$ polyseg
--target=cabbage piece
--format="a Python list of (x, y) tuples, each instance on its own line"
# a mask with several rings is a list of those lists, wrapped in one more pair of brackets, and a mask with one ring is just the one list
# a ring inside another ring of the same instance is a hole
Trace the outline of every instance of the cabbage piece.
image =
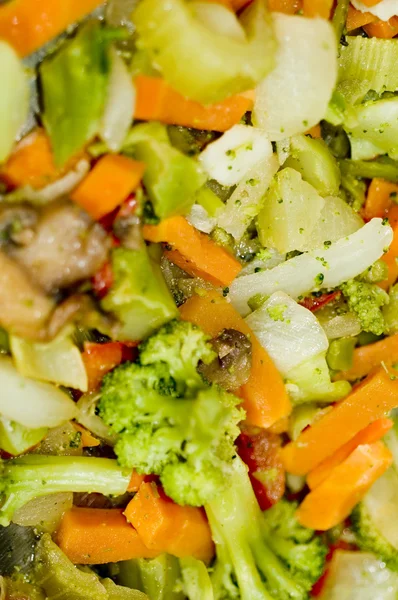
[(382, 154), (389, 154), (392, 158), (396, 158), (398, 154), (398, 98), (393, 97), (376, 101), (372, 101), (356, 106), (352, 107), (347, 111), (344, 123), (344, 128), (348, 135), (351, 142), (351, 155), (353, 160), (363, 160), (373, 158)]
[(315, 227), (314, 227), (308, 240), (303, 246), (302, 250), (310, 250), (314, 248), (320, 248), (325, 243), (334, 242), (343, 237), (350, 235), (362, 227), (364, 223), (362, 219), (345, 201), (338, 197), (329, 196), (324, 198), (324, 205), (321, 212), (320, 217)]
[(258, 214), (263, 204), (264, 199), (264, 195), (268, 188), (274, 175), (279, 168), (278, 161), (274, 154), (253, 167), (246, 175), (236, 188), (227, 201), (224, 208), (218, 211), (216, 217), (218, 226), (233, 236), (235, 240), (239, 241), (243, 236), (251, 222)]
[(28, 115), (29, 107), (29, 90), (27, 77), (23, 66), (18, 56), (12, 47), (4, 41), (0, 41), (0, 79), (2, 83), (0, 98), (0, 163), (6, 160), (11, 151), (19, 131), (23, 125)]
[(253, 113), (253, 124), (266, 130), (272, 141), (277, 141), (304, 131), (319, 122), (325, 115), (337, 79), (337, 46), (333, 26), (324, 19), (287, 15), (280, 13), (273, 13), (273, 19), (277, 40), (279, 44), (276, 56), (276, 67), (259, 85), (256, 90), (256, 98)]
[(300, 173), (291, 168), (283, 168), (275, 177), (264, 199), (263, 206), (258, 216), (257, 227), (260, 241), (263, 246), (276, 248), (281, 254), (294, 250), (305, 250), (313, 230), (320, 218), (325, 201), (313, 187), (302, 179)]
[(10, 454), (15, 456), (23, 453), (37, 444), (44, 438), (48, 430), (47, 428), (31, 429), (17, 423), (4, 418), (0, 418), (0, 449)]
[(310, 310), (298, 304), (284, 292), (279, 291), (271, 295), (262, 306), (248, 316), (245, 320), (269, 355), (282, 375), (286, 375), (293, 369), (305, 361), (310, 359), (327, 350), (328, 346), (328, 340), (323, 330), (315, 316)]
[(200, 162), (210, 178), (225, 186), (233, 186), (240, 182), (255, 165), (260, 162), (270, 158), (273, 152), (272, 145), (263, 130), (245, 125), (240, 124), (235, 125), (215, 141), (207, 145), (199, 157)]
[(1, 356), (0, 361), (0, 377), (2, 389), (0, 396), (0, 413), (3, 417), (32, 429), (47, 427), (54, 427), (75, 417), (77, 413), (76, 405), (68, 395), (53, 385), (26, 378), (17, 371), (10, 358)]
[(88, 388), (88, 381), (85, 366), (79, 349), (73, 342), (70, 335), (71, 331), (67, 329), (50, 342), (46, 343), (38, 343), (14, 336), (10, 336), (10, 345), (15, 364), (19, 372), (24, 376), (73, 388), (85, 392)]
[(279, 290), (284, 291), (292, 297), (296, 298), (322, 286), (326, 288), (333, 288), (348, 280), (356, 277), (380, 258), (391, 243), (393, 235), (391, 227), (379, 218), (375, 218), (354, 233), (331, 244), (290, 259), (276, 267), (272, 269), (236, 278), (230, 287), (229, 297), (236, 308), (242, 315), (247, 315), (249, 311), (248, 300), (256, 294), (270, 295)]
[[(245, 40), (237, 40), (236, 36), (222, 35), (195, 17), (195, 7), (182, 0), (142, 0), (133, 14), (133, 18), (138, 34), (137, 44), (139, 49), (147, 52), (153, 64), (173, 87), (184, 95), (205, 104), (219, 101), (234, 94), (252, 88), (267, 74), (274, 65), (275, 43), (272, 24), (264, 0), (255, 0), (243, 13), (240, 18), (245, 34)], [(214, 7), (214, 11), (219, 11), (219, 7)]]
[(383, 562), (370, 553), (356, 552), (337, 550), (333, 555), (328, 574), (322, 593), (319, 597), (320, 600), (397, 600), (398, 574), (389, 570)]
[(81, 150), (100, 130), (102, 118), (106, 102), (110, 70), (109, 43), (121, 34), (104, 29), (99, 21), (91, 21), (82, 27), (74, 39), (63, 44), (58, 52), (50, 56), (41, 63), (40, 70), (44, 109), (43, 121), (52, 145), (56, 164), (61, 166), (72, 156)]

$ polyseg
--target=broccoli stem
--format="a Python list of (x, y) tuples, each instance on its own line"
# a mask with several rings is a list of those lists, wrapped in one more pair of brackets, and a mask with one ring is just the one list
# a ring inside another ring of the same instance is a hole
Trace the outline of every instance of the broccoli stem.
[(15, 511), (32, 499), (47, 494), (70, 491), (77, 492), (95, 492), (107, 495), (120, 495), (126, 492), (130, 478), (130, 473), (125, 471), (117, 464), (116, 460), (103, 458), (66, 456), (51, 456), (32, 454), (9, 460), (3, 460), (0, 464), (0, 491), (3, 502), (0, 511), (0, 525), (7, 526), (11, 520)]

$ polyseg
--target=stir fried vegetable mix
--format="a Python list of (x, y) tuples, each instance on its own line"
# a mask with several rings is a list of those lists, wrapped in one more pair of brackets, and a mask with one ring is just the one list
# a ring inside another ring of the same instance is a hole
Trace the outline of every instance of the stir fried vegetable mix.
[(398, 4), (392, 0), (268, 0), (8, 0), (0, 3), (0, 501), (0, 597), (9, 600), (309, 600), (395, 600), (398, 596), (398, 78)]

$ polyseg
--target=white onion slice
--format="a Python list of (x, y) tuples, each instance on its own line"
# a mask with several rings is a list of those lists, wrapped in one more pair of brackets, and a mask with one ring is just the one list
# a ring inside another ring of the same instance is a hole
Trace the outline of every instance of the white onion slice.
[(75, 417), (77, 413), (76, 405), (69, 396), (58, 388), (50, 384), (29, 379), (21, 375), (14, 366), (11, 359), (7, 357), (0, 357), (0, 377), (1, 383), (0, 406), (0, 414), (6, 418), (32, 429), (44, 427), (55, 427)]
[(284, 291), (292, 297), (296, 298), (318, 288), (323, 275), (322, 288), (334, 288), (346, 281), (357, 276), (382, 256), (385, 250), (391, 243), (393, 236), (392, 229), (379, 218), (374, 218), (356, 232), (333, 243), (329, 246), (317, 249), (293, 258), (270, 270), (236, 278), (230, 287), (230, 292), (229, 296), (236, 309), (243, 315), (247, 315), (250, 311), (247, 302), (251, 297), (257, 294), (270, 295), (277, 291)]
[(281, 374), (286, 376), (290, 370), (302, 363), (327, 350), (328, 346), (328, 341), (324, 331), (313, 313), (306, 308), (298, 304), (283, 292), (276, 292), (258, 309), (251, 314), (245, 319), (247, 323), (254, 332), (261, 344), (270, 355)]
[(234, 13), (225, 6), (221, 4), (210, 2), (197, 2), (195, 1), (190, 4), (198, 21), (199, 21), (205, 26), (213, 32), (221, 36), (226, 36), (241, 42), (246, 42), (246, 35), (242, 26)]
[(287, 15), (280, 13), (272, 13), (278, 45), (276, 66), (256, 89), (256, 98), (253, 113), (253, 121), (256, 126), (264, 129), (272, 141), (282, 140), (295, 134), (303, 132), (319, 122), (324, 116), (336, 82), (337, 74), (337, 53), (335, 33), (330, 23), (324, 19)]
[(114, 48), (111, 48), (111, 55), (112, 65), (108, 89), (108, 95), (101, 128), (100, 135), (103, 140), (112, 152), (118, 152), (121, 148), (132, 121), (135, 107), (136, 93), (132, 77), (124, 61), (118, 54)]
[(210, 217), (208, 213), (205, 208), (198, 204), (194, 204), (191, 209), (190, 213), (186, 217), (189, 223), (197, 229), (202, 232), (209, 234), (213, 230), (216, 225), (216, 220), (214, 217)]

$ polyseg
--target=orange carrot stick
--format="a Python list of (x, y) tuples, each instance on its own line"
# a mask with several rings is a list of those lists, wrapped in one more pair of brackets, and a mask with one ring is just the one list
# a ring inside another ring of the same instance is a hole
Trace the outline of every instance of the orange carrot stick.
[(378, 178), (374, 178), (371, 182), (368, 189), (366, 200), (363, 211), (362, 216), (367, 220), (377, 217), (383, 218), (387, 216), (389, 210), (393, 203), (392, 195), (398, 196), (398, 184), (394, 183)]
[(304, 16), (309, 17), (320, 17), (325, 19), (329, 19), (331, 11), (333, 4), (333, 0), (303, 0), (303, 12)]
[[(398, 261), (397, 263), (398, 255), (398, 224), (393, 222), (393, 219), (391, 219), (391, 224), (393, 228), (393, 240), (386, 254), (383, 255), (380, 260), (386, 263), (388, 267), (388, 276), (386, 280), (379, 283), (378, 285), (386, 290), (395, 283), (398, 277)], [(394, 215), (398, 210), (398, 206), (393, 206), (390, 210), (388, 215), (390, 220), (390, 215)]]
[(84, 353), (83, 351), (82, 356), (88, 379), (88, 389), (91, 391), (98, 387), (102, 380), (105, 374), (121, 363), (123, 358), (123, 345), (119, 342), (111, 342), (103, 344), (87, 343), (84, 344)]
[(206, 235), (197, 231), (183, 216), (176, 216), (164, 220), (158, 225), (147, 225), (143, 227), (143, 237), (150, 242), (165, 242), (178, 252), (178, 255), (165, 252), (169, 258), (193, 276), (199, 276), (215, 285), (229, 285), (241, 270), (241, 265), (231, 254), (216, 244)]
[(178, 505), (164, 495), (161, 489), (153, 482), (143, 482), (137, 493), (127, 506), (124, 513), (127, 519), (135, 528), (147, 547), (158, 553), (166, 552), (179, 557), (192, 556), (208, 563), (214, 553), (214, 547), (209, 526), (203, 510), (195, 507)]
[(321, 129), (320, 124), (317, 124), (312, 127), (305, 132), (305, 135), (309, 135), (313, 138), (321, 138)]
[(95, 447), (100, 445), (100, 441), (91, 434), (91, 432), (79, 424), (77, 423), (73, 423), (73, 424), (75, 428), (81, 435), (81, 444), (83, 448), (86, 447)]
[(268, 5), (269, 10), (273, 12), (282, 12), (280, 13), (295, 15), (302, 7), (302, 0), (269, 0)]
[(363, 0), (363, 4), (368, 7), (372, 7), (380, 3), (383, 0)]
[(133, 470), (127, 490), (129, 492), (138, 492), (139, 489), (141, 485), (144, 481), (145, 479), (145, 475), (142, 475)]
[(324, 531), (339, 524), (349, 515), (356, 504), (360, 501), (371, 486), (388, 468), (392, 464), (393, 458), (391, 453), (381, 441), (373, 444), (366, 444), (358, 446), (346, 460), (334, 469), (330, 475), (314, 490), (309, 493), (300, 506), (296, 513), (297, 518), (302, 525), (309, 528)]
[(333, 379), (338, 380), (342, 379), (345, 380), (354, 381), (363, 377), (375, 368), (380, 366), (383, 362), (387, 368), (398, 362), (398, 334), (395, 334), (374, 343), (359, 347), (354, 350), (352, 367), (348, 370), (340, 373)]
[(180, 308), (181, 319), (194, 323), (200, 327), (208, 334), (213, 337), (220, 333), (225, 328), (235, 329), (250, 337), (252, 345), (252, 364), (250, 376), (248, 382), (238, 390), (243, 400), (243, 406), (246, 411), (246, 418), (249, 424), (260, 427), (270, 427), (291, 413), (291, 407), (282, 378), (268, 354), (261, 345), (252, 331), (233, 306), (216, 292), (211, 291), (202, 296), (197, 295), (190, 298)]
[(125, 200), (129, 194), (137, 188), (140, 182), (145, 169), (144, 163), (136, 161), (124, 156), (111, 154), (101, 157), (89, 174), (71, 194), (71, 199), (82, 207), (95, 219), (99, 219), (113, 210)]
[(398, 380), (391, 377), (382, 367), (372, 373), (343, 400), (336, 405), (310, 427), (304, 430), (297, 439), (284, 447), (281, 453), (285, 468), (288, 472), (299, 475), (305, 475), (341, 447), (372, 422), (385, 416), (389, 411), (398, 406)]
[(346, 22), (346, 26), (347, 32), (349, 32), (368, 24), (376, 21), (379, 19), (375, 16), (368, 12), (362, 12), (356, 9), (350, 4), (348, 10)]
[(12, 0), (0, 5), (0, 38), (11, 44), (21, 57), (29, 55), (63, 31), (70, 25), (87, 15), (102, 4), (102, 0), (64, 0), (60, 1), (48, 0)]
[(379, 20), (375, 22), (364, 25), (363, 27), (369, 37), (375, 37), (385, 39), (390, 39), (394, 37), (398, 34), (398, 17), (392, 17), (386, 22)]
[(73, 507), (70, 511), (66, 512), (62, 519), (57, 536), (57, 543), (63, 551), (74, 564), (101, 564), (137, 558), (151, 558), (157, 556), (158, 552), (147, 548), (136, 531), (126, 520), (121, 509), (101, 509)]
[(202, 129), (220, 131), (226, 131), (239, 122), (244, 113), (253, 107), (253, 99), (244, 94), (235, 95), (216, 104), (205, 106), (197, 102), (184, 97), (176, 91), (163, 79), (139, 74), (134, 80), (136, 91), (136, 101), (134, 113), (134, 118), (142, 120), (153, 120), (168, 124), (173, 124)]
[(307, 484), (311, 490), (315, 488), (330, 476), (333, 470), (345, 460), (359, 446), (365, 444), (371, 444), (380, 440), (393, 426), (393, 421), (388, 418), (381, 418), (368, 425), (365, 429), (361, 431), (348, 442), (338, 449), (334, 454), (327, 458), (310, 472), (307, 477)]

